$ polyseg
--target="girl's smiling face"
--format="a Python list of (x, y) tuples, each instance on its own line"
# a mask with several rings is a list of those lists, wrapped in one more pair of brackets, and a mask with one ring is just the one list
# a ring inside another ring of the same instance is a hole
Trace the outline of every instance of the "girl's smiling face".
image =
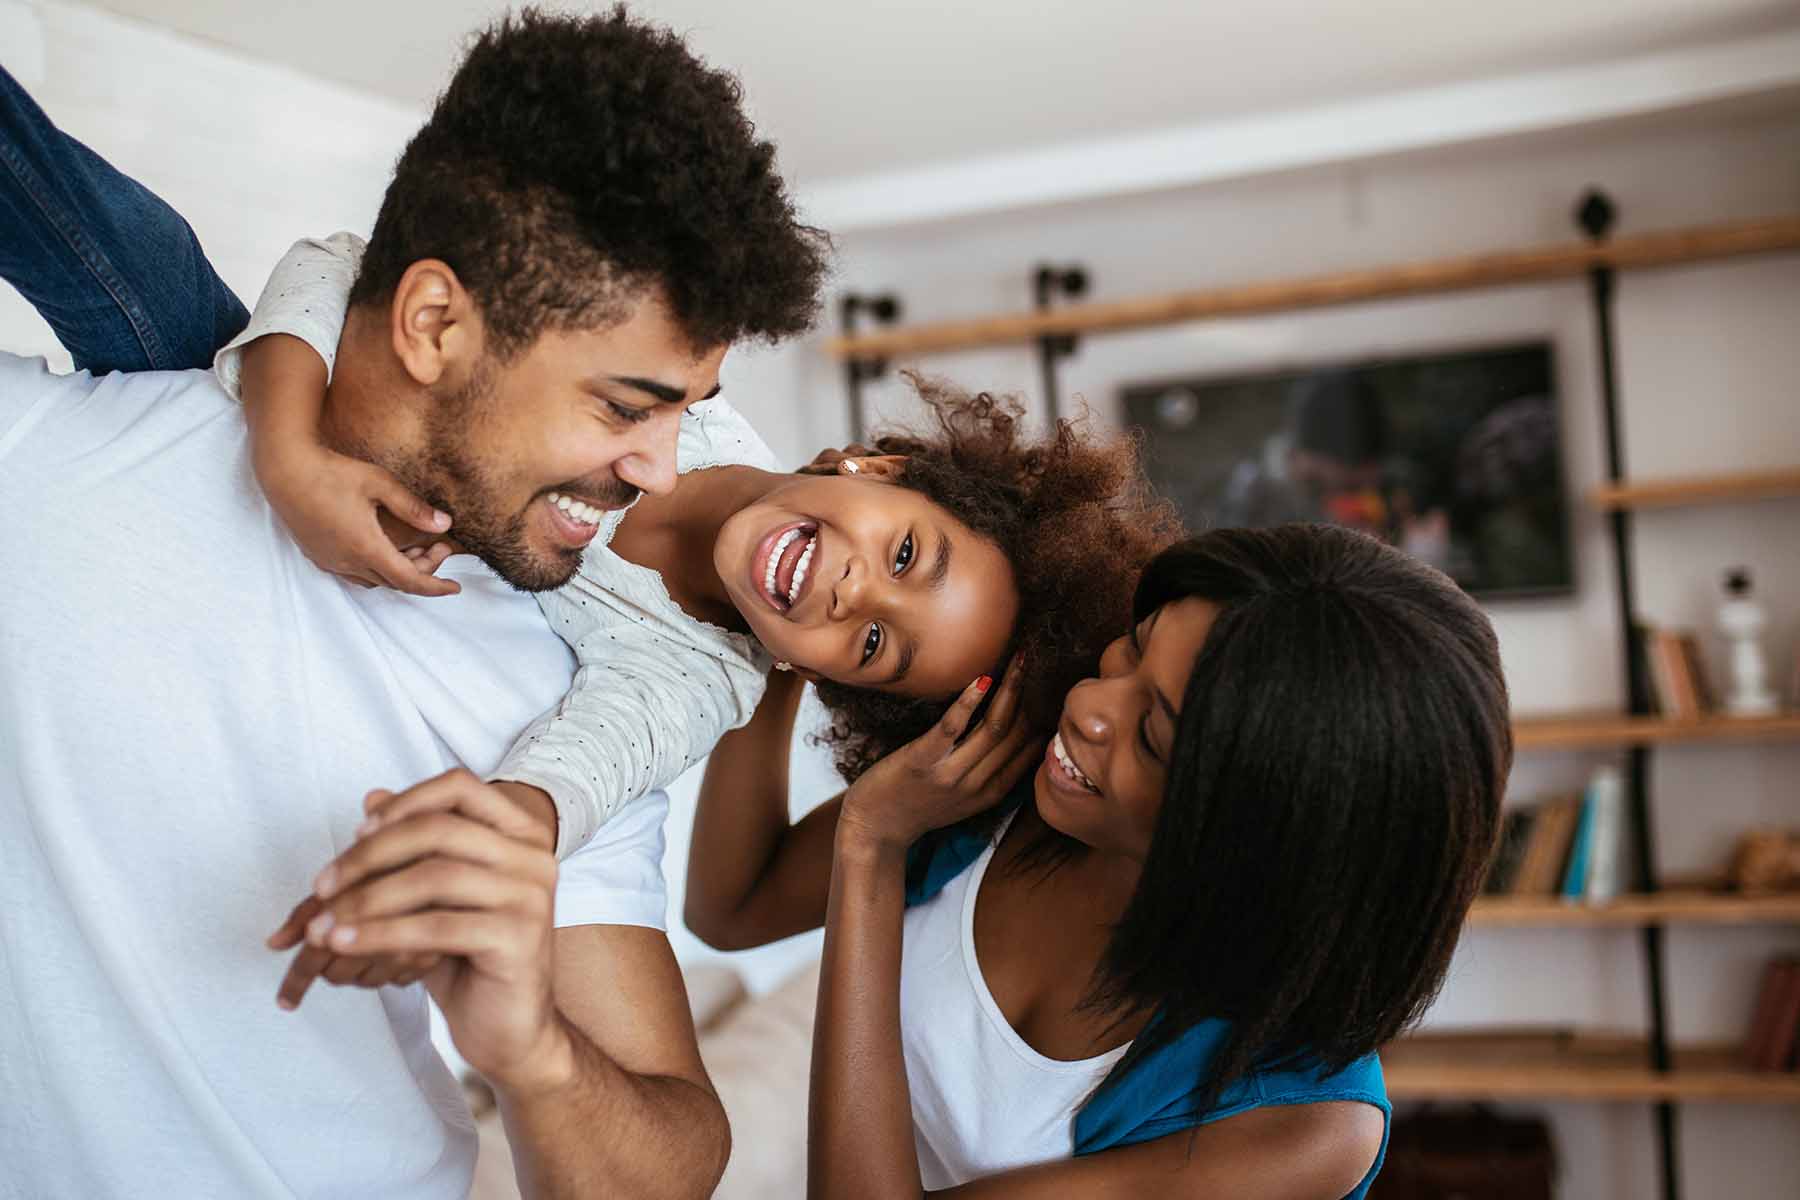
[(734, 605), (767, 651), (809, 676), (928, 699), (951, 696), (997, 666), (1010, 638), (1020, 605), (1012, 568), (1003, 552), (919, 492), (874, 478), (799, 474), (727, 520), (714, 544), (714, 565)]
[(1039, 813), (1051, 827), (1098, 850), (1142, 860), (1147, 854), (1163, 801), (1166, 777), (1181, 705), (1194, 664), (1220, 610), (1212, 601), (1192, 597), (1171, 602), (1151, 613), (1126, 636), (1111, 642), (1101, 658), (1101, 676), (1080, 682), (1068, 695), (1057, 731), (1033, 782)]

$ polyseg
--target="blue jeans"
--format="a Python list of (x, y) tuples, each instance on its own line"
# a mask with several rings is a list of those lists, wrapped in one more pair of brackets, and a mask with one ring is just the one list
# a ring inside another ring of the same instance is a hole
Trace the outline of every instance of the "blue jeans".
[(95, 372), (202, 368), (210, 365), (215, 352), (245, 327), (249, 313), (215, 273), (187, 222), (158, 197), (57, 128), (12, 76), (0, 67), (0, 277), (17, 288), (48, 322), (78, 368)]

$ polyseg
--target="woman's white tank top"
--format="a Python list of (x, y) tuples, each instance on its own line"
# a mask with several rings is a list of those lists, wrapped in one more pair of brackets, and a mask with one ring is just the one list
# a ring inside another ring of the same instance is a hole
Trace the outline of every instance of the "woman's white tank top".
[(948, 1188), (995, 1172), (1072, 1156), (1075, 1112), (1129, 1047), (1080, 1061), (1058, 1061), (1035, 1052), (1011, 1027), (987, 987), (976, 956), (972, 929), (978, 893), (995, 850), (993, 845), (931, 900), (907, 910), (904, 927), (901, 998), (902, 1036), (922, 1182), (927, 1191)]

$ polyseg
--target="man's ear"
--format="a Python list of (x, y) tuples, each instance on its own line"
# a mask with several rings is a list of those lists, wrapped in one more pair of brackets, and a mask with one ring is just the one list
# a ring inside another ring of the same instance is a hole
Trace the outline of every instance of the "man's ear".
[(904, 471), (908, 458), (903, 455), (871, 455), (859, 457), (848, 457), (838, 461), (837, 468), (839, 474), (889, 481), (897, 479)]
[(396, 287), (391, 306), (391, 329), (394, 352), (407, 372), (420, 386), (436, 385), (445, 374), (480, 357), (483, 335), (480, 319), (472, 298), (451, 268), (441, 260), (423, 259), (410, 265)]

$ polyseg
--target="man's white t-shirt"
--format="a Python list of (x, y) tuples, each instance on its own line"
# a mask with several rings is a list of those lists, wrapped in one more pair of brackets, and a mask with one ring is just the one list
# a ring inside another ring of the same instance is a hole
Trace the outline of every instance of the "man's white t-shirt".
[[(574, 661), (532, 601), (468, 556), (445, 564), (464, 591), (438, 600), (349, 588), (311, 565), (287, 535), (253, 480), (242, 413), (205, 372), (51, 376), (40, 361), (0, 353), (0, 1011), (0, 1197), (461, 1197), (469, 1186), (475, 1139), (459, 1090), (429, 1043), (424, 990), (315, 987), (297, 1012), (281, 1012), (273, 998), (289, 959), (262, 944), (328, 860), (352, 843), (366, 789), (406, 786), (461, 763), (480, 773), (496, 765), (514, 736), (569, 688)], [(667, 903), (660, 871), (664, 796), (632, 805), (560, 869), (557, 924), (664, 924)]]

